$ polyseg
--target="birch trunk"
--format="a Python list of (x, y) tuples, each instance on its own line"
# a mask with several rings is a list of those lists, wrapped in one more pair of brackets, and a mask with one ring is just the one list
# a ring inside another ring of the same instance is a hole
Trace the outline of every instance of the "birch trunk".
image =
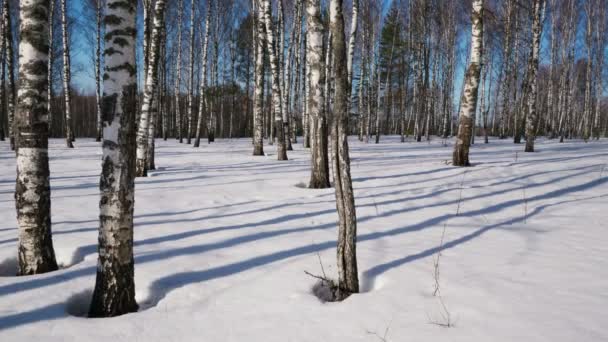
[(71, 113), (71, 105), (70, 82), (71, 78), (70, 59), (70, 50), (68, 37), (67, 16), (66, 0), (61, 0), (61, 10), (63, 53), (63, 84), (65, 108), (65, 128), (66, 144), (68, 148), (73, 148), (74, 135), (72, 130), (73, 128)]
[(505, 38), (503, 58), (504, 62), (502, 83), (504, 84), (502, 97), (503, 101), (503, 104), (499, 121), (499, 134), (501, 139), (506, 138), (506, 123), (508, 119), (509, 112), (510, 88), (510, 74), (512, 73), (510, 59), (511, 61), (511, 46), (510, 42), (511, 36), (511, 21), (513, 10), (513, 0), (507, 0), (507, 6), (505, 30)]
[(549, 137), (553, 138), (555, 134), (555, 125), (553, 124), (555, 120), (554, 106), (555, 70), (557, 47), (556, 33), (557, 34), (556, 26), (557, 13), (556, 0), (551, 0), (550, 4), (551, 10), (551, 27), (550, 64), (547, 97), (547, 126), (550, 132)]
[(533, 7), (533, 12), (532, 35), (533, 33), (532, 48), (530, 54), (528, 77), (529, 82), (528, 105), (528, 112), (526, 124), (526, 141), (525, 152), (534, 152), (534, 141), (536, 132), (537, 112), (537, 77), (539, 61), (540, 43), (540, 39), (542, 28), (541, 16), (544, 5), (544, 0), (534, 0)]
[[(595, 37), (597, 49), (596, 56), (596, 65), (595, 69), (596, 75), (596, 87), (595, 110), (595, 115), (593, 127), (593, 136), (598, 140), (600, 136), (600, 126), (601, 94), (603, 89), (602, 82), (604, 55), (604, 48), (606, 44), (606, 36), (605, 32), (606, 28), (606, 15), (608, 15), (608, 9), (604, 7), (598, 10), (598, 16), (595, 21), (596, 25), (595, 33)], [(608, 122), (606, 126), (608, 129)]]
[(283, 114), (280, 78), (280, 71), (279, 54), (277, 46), (275, 46), (275, 34), (273, 28), (272, 12), (270, 0), (263, 0), (263, 9), (266, 31), (266, 37), (267, 49), (270, 55), (270, 62), (272, 77), (272, 100), (276, 133), (277, 139), (277, 160), (287, 160), (285, 137), (283, 122)]
[(254, 42), (256, 52), (254, 57), (255, 61), (254, 81), (255, 85), (254, 90), (254, 113), (253, 117), (254, 121), (254, 145), (253, 156), (263, 156), (264, 154), (263, 146), (264, 132), (264, 113), (263, 109), (264, 93), (264, 55), (265, 49), (264, 44), (265, 28), (261, 9), (256, 10), (254, 5), (254, 18), (256, 18), (254, 25), (256, 32)]
[(189, 73), (188, 86), (188, 103), (187, 118), (188, 122), (187, 133), (187, 144), (191, 144), (191, 140), (193, 135), (193, 122), (194, 118), (193, 114), (194, 98), (194, 47), (195, 25), (194, 21), (195, 15), (195, 8), (194, 6), (195, 0), (191, 0), (190, 28), (190, 32), (189, 41), (190, 45), (188, 73)]
[(20, 0), (20, 23), (19, 64), (20, 84), (18, 94), (17, 121), (18, 127), (17, 174), (15, 194), (15, 202), (19, 229), (18, 250), (19, 275), (28, 275), (49, 272), (57, 269), (51, 234), (51, 198), (49, 178), (48, 141), (48, 116), (46, 100), (47, 83), (48, 41), (38, 37), (48, 37), (48, 20), (49, 0)]
[(6, 58), (5, 54), (6, 46), (5, 23), (4, 8), (0, 9), (0, 72), (0, 141), (5, 141), (5, 134), (4, 121), (6, 102), (6, 89), (5, 78)]
[(321, 20), (320, 0), (306, 0), (307, 24), (307, 53), (306, 60), (307, 70), (310, 75), (309, 94), (307, 99), (309, 116), (311, 152), (311, 176), (309, 184), (309, 188), (326, 188), (330, 187), (329, 176), (329, 168), (327, 142), (327, 125), (323, 109), (325, 101), (324, 97), (323, 86), (325, 82), (323, 68), (323, 28)]
[[(150, 130), (154, 130), (154, 122), (157, 106), (153, 104), (156, 93), (156, 89), (158, 85), (158, 66), (160, 55), (161, 32), (164, 25), (164, 20), (165, 0), (157, 0), (154, 11), (154, 22), (149, 53), (149, 64), (145, 82), (144, 94), (137, 134), (137, 144), (136, 177), (146, 177), (149, 165), (148, 159), (150, 146), (149, 142)], [(150, 138), (154, 139), (154, 135)]]
[(209, 30), (210, 20), (212, 11), (211, 4), (211, 0), (208, 0), (207, 5), (207, 13), (205, 21), (205, 27), (204, 40), (202, 48), (202, 57), (201, 64), (202, 62), (201, 76), (200, 74), (201, 79), (200, 94), (199, 107), (197, 129), (195, 142), (194, 147), (200, 147), (201, 130), (202, 132), (203, 117), (204, 109), (208, 109), (205, 99), (206, 98), (207, 80), (208, 52)]
[(592, 78), (592, 71), (593, 57), (592, 59), (593, 39), (592, 22), (594, 15), (594, 7), (591, 0), (586, 0), (584, 7), (586, 15), (586, 26), (585, 43), (587, 51), (586, 71), (585, 82), (584, 108), (583, 113), (583, 118), (582, 122), (584, 126), (583, 133), (583, 139), (587, 142), (591, 134), (590, 129), (591, 114), (592, 110), (591, 96), (592, 86), (591, 82)]
[(102, 33), (101, 28), (102, 6), (102, 0), (96, 0), (96, 39), (95, 62), (95, 72), (96, 94), (97, 125), (97, 135), (96, 140), (97, 142), (101, 141), (102, 135), (103, 134), (102, 129), (101, 101), (102, 94), (101, 85), (101, 35)]
[(353, 64), (354, 52), (356, 44), (357, 32), (358, 26), (359, 0), (353, 0), (352, 5), (352, 9), (351, 28), (348, 48), (347, 63), (348, 83), (350, 84), (350, 88), (352, 89), (353, 69)]
[(455, 146), (453, 156), (453, 164), (456, 166), (469, 166), (469, 149), (472, 131), (473, 120), (476, 110), (479, 84), (482, 53), (483, 19), (483, 0), (473, 0), (472, 17), (471, 53), (469, 66), (466, 74), (463, 94), (461, 99), (460, 112), (459, 116), (460, 120), (457, 140)]
[(178, 27), (177, 38), (177, 59), (175, 71), (175, 86), (174, 90), (175, 102), (175, 115), (177, 130), (177, 138), (181, 144), (183, 141), (183, 117), (180, 105), (181, 76), (181, 69), (182, 57), (181, 53), (182, 47), (182, 28), (183, 4), (183, 0), (178, 0), (178, 7), (177, 11), (178, 19), (177, 23)]
[(137, 311), (138, 307), (135, 298), (133, 245), (133, 226), (135, 162), (135, 124), (137, 87), (135, 51), (136, 13), (137, 0), (107, 0), (105, 7), (105, 64), (102, 105), (103, 127), (104, 125), (102, 152), (102, 172), (100, 180), (101, 197), (100, 201), (99, 254), (95, 287), (89, 311), (89, 317), (109, 317)]
[(335, 182), (335, 193), (336, 203), (339, 219), (339, 227), (337, 253), (338, 275), (339, 273), (337, 299), (341, 300), (353, 293), (359, 293), (358, 271), (356, 253), (356, 237), (357, 233), (355, 204), (350, 171), (350, 163), (348, 141), (348, 115), (347, 111), (349, 100), (349, 93), (348, 72), (346, 64), (347, 53), (344, 34), (344, 21), (342, 11), (342, 0), (330, 0), (330, 28), (332, 32), (335, 67), (335, 98), (332, 134), (333, 170)]
[(222, 119), (222, 108), (223, 102), (219, 97), (219, 47), (219, 15), (216, 15), (214, 23), (214, 34), (212, 66), (212, 83), (214, 90), (212, 93), (212, 106), (209, 106), (210, 109), (207, 123), (208, 133), (208, 143), (214, 142), (216, 133), (217, 121), (217, 112)]
[(8, 95), (6, 99), (7, 105), (7, 111), (8, 127), (7, 131), (11, 150), (15, 150), (15, 108), (17, 95), (16, 90), (16, 85), (14, 75), (14, 62), (12, 24), (10, 17), (10, 8), (9, 1), (4, 1), (4, 9), (3, 13), (4, 31), (6, 62), (6, 84)]
[(291, 85), (293, 76), (292, 69), (292, 61), (294, 54), (294, 49), (298, 38), (297, 29), (299, 26), (301, 32), (301, 0), (296, 0), (294, 7), (293, 23), (292, 27), (287, 60), (285, 68), (285, 76), (286, 82), (283, 82), (283, 95), (284, 121), (286, 138), (287, 150), (293, 150), (291, 142), (291, 138), (292, 118), (290, 106)]

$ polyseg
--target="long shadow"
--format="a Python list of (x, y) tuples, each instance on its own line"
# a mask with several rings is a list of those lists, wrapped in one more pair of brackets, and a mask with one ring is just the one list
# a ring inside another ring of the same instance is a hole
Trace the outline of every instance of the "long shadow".
[(587, 198), (561, 201), (561, 202), (543, 205), (536, 207), (529, 213), (520, 217), (513, 218), (502, 222), (485, 226), (475, 231), (453, 240), (447, 242), (441, 245), (385, 263), (374, 266), (363, 273), (363, 278), (365, 278), (372, 283), (374, 283), (376, 277), (389, 270), (420, 259), (434, 255), (444, 250), (453, 248), (480, 236), (488, 231), (499, 227), (512, 225), (518, 223), (525, 222), (532, 217), (538, 214), (548, 207), (556, 206), (568, 203), (580, 201), (607, 197), (608, 195), (602, 195)]
[[(139, 256), (136, 259), (136, 263), (143, 263), (155, 261), (177, 256), (197, 254), (215, 249), (229, 247), (242, 243), (280, 235), (284, 233), (294, 233), (300, 231), (308, 231), (335, 227), (335, 222), (313, 227), (309, 227), (289, 229), (284, 232), (280, 231), (274, 231), (252, 234), (248, 236), (239, 237), (212, 244), (193, 246)], [(0, 286), (0, 295), (5, 295), (52, 285), (94, 273), (96, 267), (86, 267), (88, 268), (77, 269), (27, 281)], [(336, 241), (328, 241), (323, 243), (319, 243), (257, 257), (252, 259), (212, 269), (210, 270), (223, 270), (219, 274), (225, 274), (236, 265), (258, 265), (272, 261), (278, 261), (284, 258), (321, 251), (336, 245)], [(386, 231), (367, 233), (358, 236), (358, 241), (363, 242), (422, 230), (439, 224), (446, 220), (456, 217), (456, 214), (447, 214), (442, 216), (434, 217), (416, 224)], [(590, 189), (600, 185), (608, 183), (608, 177), (557, 190), (533, 197), (527, 199), (528, 204), (537, 201), (561, 196)], [(501, 210), (508, 207), (521, 205), (525, 199), (516, 199), (500, 203), (484, 208), (462, 213), (457, 216), (478, 216)], [(363, 221), (374, 217), (364, 217)], [(166, 292), (175, 289), (171, 287)], [(156, 294), (154, 298), (161, 298)], [(181, 287), (188, 283), (177, 286)]]
[[(337, 241), (332, 240), (268, 254), (242, 261), (208, 269), (203, 271), (182, 272), (158, 279), (150, 285), (150, 297), (148, 301), (155, 305), (171, 291), (189, 284), (229, 276), (256, 267), (265, 265), (292, 257), (316, 253), (336, 246)], [(430, 219), (414, 225), (382, 232), (369, 233), (358, 236), (358, 241), (363, 242), (423, 229), (459, 215), (451, 214)], [(522, 221), (536, 215), (549, 206), (580, 200), (576, 199), (559, 203), (543, 205), (536, 208), (526, 216), (508, 220), (501, 223), (484, 227), (472, 233), (458, 239), (445, 243), (441, 249), (451, 248), (471, 240), (493, 228)], [(397, 267), (401, 263), (415, 260), (436, 253), (439, 248), (433, 248), (411, 256), (389, 263), (377, 266), (365, 272), (365, 277), (370, 278), (373, 283), (373, 278), (392, 267)], [(583, 191), (608, 182), (608, 179), (593, 181), (585, 184), (555, 191), (550, 193), (529, 198), (528, 203), (557, 196), (562, 196), (569, 193)], [(472, 216), (481, 215), (496, 208), (522, 204), (524, 199), (505, 202), (491, 207), (469, 212), (461, 215)], [(591, 198), (604, 197), (608, 195), (603, 195)]]

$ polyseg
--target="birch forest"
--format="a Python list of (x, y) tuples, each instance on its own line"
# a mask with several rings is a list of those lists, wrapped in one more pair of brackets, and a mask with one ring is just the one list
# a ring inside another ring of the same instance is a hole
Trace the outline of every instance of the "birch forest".
[[(607, 339), (604, 314), (608, 281), (606, 218), (608, 179), (608, 0), (0, 0), (0, 251), (0, 341), (67, 340), (105, 340), (348, 341), (463, 340), (598, 341)], [(111, 320), (73, 320), (125, 316)]]

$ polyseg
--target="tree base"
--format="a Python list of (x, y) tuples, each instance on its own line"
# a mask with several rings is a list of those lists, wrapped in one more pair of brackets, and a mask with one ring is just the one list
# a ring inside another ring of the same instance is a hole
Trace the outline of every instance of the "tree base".
[(313, 189), (320, 189), (331, 188), (331, 185), (328, 179), (323, 179), (311, 178), (308, 188)]
[(145, 160), (137, 159), (136, 162), (136, 171), (135, 176), (138, 177), (147, 177), (147, 173), (146, 162)]
[(128, 266), (119, 266), (114, 269), (111, 266), (108, 275), (98, 271), (96, 281), (96, 285), (93, 294), (89, 311), (89, 317), (94, 318), (113, 317), (138, 311), (139, 307), (135, 299), (135, 288), (132, 277), (132, 265)]
[(253, 155), (256, 156), (264, 156), (263, 146), (259, 146), (255, 145), (254, 148)]
[(320, 301), (325, 302), (339, 302), (344, 300), (352, 294), (357, 292), (352, 292), (342, 288), (338, 285), (336, 281), (328, 279), (321, 279), (312, 287), (312, 292)]

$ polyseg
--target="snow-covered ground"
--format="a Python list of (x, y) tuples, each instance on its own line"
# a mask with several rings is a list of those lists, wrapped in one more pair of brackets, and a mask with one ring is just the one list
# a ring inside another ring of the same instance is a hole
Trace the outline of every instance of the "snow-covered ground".
[[(452, 145), (444, 147), (438, 138), (430, 143), (399, 143), (398, 137), (384, 137), (379, 145), (350, 141), (358, 220), (358, 256), (362, 292), (341, 303), (322, 303), (310, 293), (315, 280), (303, 272), (321, 273), (319, 257), (329, 277), (335, 275), (336, 216), (333, 189), (308, 190), (309, 154), (298, 143), (287, 162), (277, 162), (274, 148), (265, 146), (268, 157), (252, 157), (250, 139), (221, 140), (197, 149), (172, 141), (157, 141), (157, 169), (147, 179), (137, 179), (135, 242), (137, 298), (141, 308), (140, 312), (110, 319), (89, 319), (77, 316), (85, 310), (95, 281), (100, 146), (91, 140), (79, 139), (74, 150), (64, 149), (62, 140), (51, 141), (52, 213), (55, 251), (63, 270), (38, 276), (14, 277), (17, 232), (13, 198), (15, 171), (14, 159), (5, 142), (0, 147), (0, 341), (283, 341), (502, 341), (608, 341), (608, 141), (584, 143), (538, 140), (538, 153), (525, 154), (509, 140), (473, 145), (471, 152), (472, 168), (450, 167)], [(440, 327), (447, 320), (439, 297), (434, 297), (434, 260), (440, 250), (439, 275), (441, 297), (449, 312), (451, 328)]]

